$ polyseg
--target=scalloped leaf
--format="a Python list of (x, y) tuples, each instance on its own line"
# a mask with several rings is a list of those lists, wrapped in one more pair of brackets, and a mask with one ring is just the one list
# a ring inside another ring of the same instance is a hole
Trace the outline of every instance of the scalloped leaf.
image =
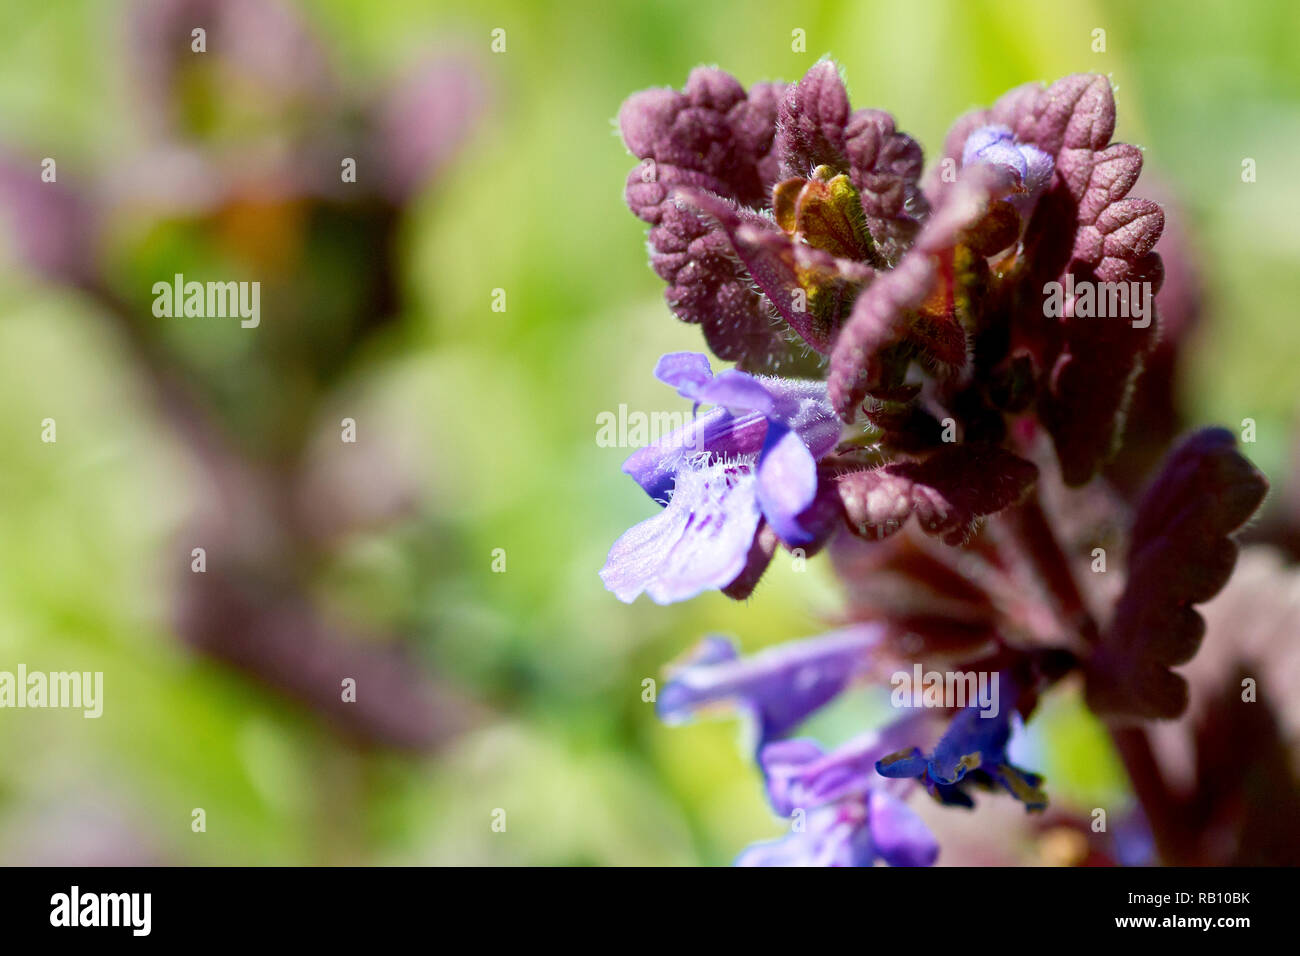
[[(1155, 327), (1135, 328), (1128, 322), (1077, 318), (1068, 303), (1058, 330), (1042, 329), (1045, 282), (1065, 282), (1068, 274), (1077, 281), (1116, 282), (1151, 281), (1156, 292), (1162, 271), (1153, 248), (1164, 226), (1163, 212), (1155, 202), (1127, 197), (1140, 172), (1143, 158), (1135, 146), (1109, 143), (1115, 126), (1115, 105), (1109, 79), (1098, 74), (1073, 74), (1047, 87), (1029, 83), (1005, 93), (990, 110), (970, 112), (953, 125), (945, 144), (945, 155), (958, 158), (966, 138), (977, 127), (993, 123), (1009, 127), (1018, 141), (1036, 146), (1054, 157), (1055, 171), (1052, 188), (1041, 198), (1026, 230), (1018, 303), (1021, 311), (1011, 352), (1033, 357), (1040, 376), (1039, 417), (1053, 438), (1066, 483), (1084, 484), (1119, 447), (1129, 397), (1145, 356), (1156, 342)], [(927, 186), (933, 198), (950, 189), (935, 177)]]
[(772, 317), (770, 304), (753, 288), (724, 233), (672, 199), (674, 189), (685, 188), (751, 207), (761, 207), (778, 170), (774, 144), (778, 109), (787, 89), (786, 84), (757, 84), (747, 94), (736, 80), (718, 69), (699, 68), (691, 72), (684, 90), (652, 89), (632, 95), (619, 111), (620, 126), (626, 147), (643, 162), (628, 174), (624, 197), (635, 215), (650, 224), (651, 268), (668, 284), (664, 295), (672, 311), (683, 321), (701, 325), (710, 349), (719, 357), (751, 370), (773, 371), (799, 363), (802, 350)]
[[(680, 189), (673, 195), (683, 204), (697, 211), (726, 236), (749, 277), (780, 316), (807, 344), (820, 353), (828, 352), (835, 327), (831, 322), (873, 272), (865, 265), (834, 257), (822, 250), (794, 242), (767, 218), (740, 208), (711, 194)], [(811, 292), (805, 287), (815, 279), (819, 285)], [(828, 296), (836, 300), (829, 305), (825, 301)], [(814, 308), (820, 296), (822, 308)]]
[(1011, 188), (1010, 171), (990, 165), (971, 167), (951, 190), (946, 191), (918, 236), (915, 243), (894, 269), (880, 274), (858, 298), (851, 315), (835, 343), (831, 361), (829, 384), (831, 400), (841, 417), (852, 422), (858, 406), (871, 391), (898, 384), (886, 379), (899, 374), (898, 364), (916, 356), (937, 372), (964, 368), (969, 350), (966, 331), (956, 316), (958, 246), (979, 235), (981, 225), (997, 198)]
[(1236, 450), (1235, 437), (1224, 429), (1212, 428), (1193, 433), (1170, 454), (1160, 473), (1139, 502), (1129, 545), (1128, 578), (1111, 622), (1086, 666), (1088, 704), (1100, 714), (1149, 718), (1176, 718), (1187, 705), (1187, 683), (1169, 667), (1189, 661), (1199, 648), (1206, 622), (1192, 606), (1209, 600), (1226, 584), (1236, 562), (1237, 546), (1230, 536), (1256, 512), (1268, 489), (1267, 479)]
[(858, 536), (874, 541), (899, 531), (909, 516), (916, 514), (918, 526), (928, 534), (939, 536), (950, 545), (961, 545), (970, 538), (980, 518), (997, 512), (1019, 501), (1035, 482), (1038, 471), (1035, 465), (995, 445), (947, 445), (922, 460), (898, 462), (873, 470), (846, 473), (837, 482), (849, 526)]
[(846, 172), (848, 164), (845, 148), (845, 129), (850, 113), (848, 96), (835, 64), (829, 60), (821, 60), (810, 68), (801, 80), (789, 88), (780, 106), (776, 146), (781, 162), (782, 173), (786, 177), (809, 178), (816, 167), (826, 165)]
[(880, 110), (863, 109), (853, 112), (845, 131), (845, 146), (849, 161), (850, 178), (859, 193), (868, 228), (876, 244), (878, 256), (886, 262), (896, 262), (914, 240), (920, 228), (920, 218), (928, 212), (928, 205), (919, 187), (923, 164), (922, 149), (912, 138), (896, 130), (893, 116)]

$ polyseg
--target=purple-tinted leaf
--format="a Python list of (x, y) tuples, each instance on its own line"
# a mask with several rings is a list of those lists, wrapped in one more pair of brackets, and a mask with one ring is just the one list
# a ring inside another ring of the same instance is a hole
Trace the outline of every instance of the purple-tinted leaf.
[(1074, 317), (1072, 305), (1068, 304), (1064, 324), (1065, 343), (1040, 391), (1039, 417), (1052, 435), (1065, 482), (1073, 486), (1087, 483), (1099, 465), (1115, 452), (1122, 434), (1127, 399), (1142, 366), (1142, 358), (1154, 337), (1154, 320), (1149, 328), (1136, 328), (1125, 318)]
[(859, 192), (868, 227), (877, 246), (877, 254), (887, 262), (896, 262), (915, 237), (920, 227), (919, 219), (927, 210), (927, 205), (918, 185), (924, 160), (919, 145), (908, 136), (896, 130), (893, 118), (883, 111), (864, 109), (853, 112), (845, 132), (845, 146), (849, 161), (850, 178)]
[(681, 320), (701, 325), (711, 350), (720, 358), (739, 362), (744, 368), (774, 370), (792, 362), (796, 353), (779, 323), (773, 323), (769, 303), (753, 289), (725, 233), (670, 198), (674, 188), (683, 187), (724, 197), (753, 208), (761, 207), (777, 170), (773, 149), (778, 104), (786, 87), (767, 83), (754, 87), (748, 98), (737, 81), (721, 71), (701, 68), (692, 72), (684, 90), (654, 89), (635, 94), (625, 102), (618, 116), (626, 147), (643, 162), (629, 173), (624, 196), (633, 213), (650, 224), (651, 267), (668, 285), (664, 298)]
[(844, 505), (846, 517), (851, 529), (860, 536), (866, 538), (884, 538), (899, 530), (913, 512), (913, 482), (905, 477), (895, 474), (887, 467), (876, 470), (855, 472), (842, 476), (838, 481), (838, 488)]
[(834, 63), (823, 59), (814, 65), (797, 84), (790, 87), (780, 107), (776, 140), (783, 176), (808, 178), (816, 167), (826, 165), (844, 172), (848, 164), (845, 149), (845, 127), (849, 119), (849, 102), (845, 88)]
[(764, 195), (779, 178), (780, 168), (779, 152), (775, 139), (779, 109), (789, 87), (787, 83), (759, 83), (751, 87), (747, 98), (733, 106), (728, 115), (741, 155), (755, 157), (755, 170)]
[(821, 315), (809, 306), (810, 295), (800, 282), (801, 274), (817, 273), (824, 276), (832, 290), (838, 282), (845, 287), (864, 280), (870, 270), (856, 263), (834, 258), (820, 250), (796, 244), (769, 220), (708, 193), (679, 189), (674, 195), (685, 205), (697, 211), (725, 236), (753, 282), (763, 292), (763, 298), (808, 345), (822, 353), (829, 351), (832, 329), (823, 324)]
[(907, 321), (928, 296), (937, 276), (937, 263), (929, 256), (908, 256), (896, 268), (882, 274), (858, 297), (848, 322), (836, 341), (831, 359), (829, 382), (831, 399), (838, 413), (847, 421), (852, 421), (858, 405), (871, 390), (885, 384), (889, 347), (902, 341), (907, 331)]
[[(1078, 281), (1117, 282), (1150, 281), (1158, 289), (1159, 265), (1151, 251), (1163, 228), (1163, 213), (1154, 202), (1126, 198), (1141, 169), (1141, 153), (1126, 144), (1108, 145), (1115, 126), (1115, 106), (1109, 80), (1099, 74), (1074, 74), (1046, 88), (1031, 83), (1008, 92), (989, 110), (967, 114), (954, 125), (944, 147), (948, 158), (960, 157), (970, 134), (992, 123), (1009, 128), (1017, 141), (1037, 147), (1055, 160), (1053, 186), (1037, 206), (1024, 238), (1022, 306), (1026, 311), (1018, 327), (1022, 338), (1012, 350), (1033, 357), (1042, 377), (1039, 416), (1053, 437), (1067, 484), (1083, 484), (1115, 449), (1121, 436), (1124, 408), (1145, 354), (1155, 341), (1154, 326), (1139, 329), (1120, 321), (1074, 318), (1067, 308), (1057, 335), (1040, 331), (1045, 281), (1064, 282), (1068, 273)], [(935, 178), (927, 186), (932, 198), (951, 188)]]
[(753, 116), (747, 112), (743, 114), (746, 137), (740, 137), (732, 124), (731, 111), (747, 99), (741, 84), (720, 69), (698, 68), (692, 71), (683, 92), (654, 88), (630, 96), (620, 109), (619, 122), (626, 148), (656, 171), (655, 180), (667, 186), (676, 185), (684, 173), (691, 184), (754, 206), (763, 200), (763, 185), (756, 170), (763, 141), (752, 138)]
[(966, 239), (968, 233), (982, 221), (994, 200), (1007, 195), (1018, 186), (1018, 175), (1010, 168), (987, 164), (980, 164), (963, 171), (957, 182), (934, 208), (912, 251), (934, 255), (950, 249)]
[(853, 472), (840, 477), (838, 485), (850, 529), (866, 539), (881, 539), (899, 530), (910, 515), (915, 514), (920, 528), (952, 545), (962, 544), (970, 537), (980, 517), (993, 514), (1018, 501), (1037, 479), (1036, 466), (996, 446), (952, 445), (944, 447), (922, 460), (897, 462), (872, 471)]
[(917, 185), (924, 161), (919, 146), (909, 137), (897, 131), (892, 116), (879, 110), (863, 109), (851, 113), (844, 85), (833, 62), (822, 61), (812, 67), (799, 83), (789, 88), (781, 107), (776, 147), (782, 161), (782, 175), (808, 179), (816, 167), (824, 165), (848, 174), (858, 192), (867, 227), (877, 247), (876, 256), (881, 262), (895, 263), (916, 235), (926, 205)]
[[(1129, 497), (1135, 497), (1160, 462), (1177, 433), (1183, 428), (1182, 405), (1179, 394), (1179, 370), (1188, 335), (1198, 324), (1203, 302), (1202, 258), (1190, 246), (1189, 237), (1179, 227), (1180, 216), (1171, 213), (1156, 249), (1165, 273), (1156, 300), (1159, 318), (1158, 340), (1145, 359), (1128, 408), (1124, 442), (1115, 458), (1106, 468), (1107, 479)], [(1174, 200), (1166, 188), (1155, 188), (1148, 182), (1146, 189), (1153, 192), (1167, 209)]]
[(954, 274), (954, 252), (958, 244), (968, 240), (989, 212), (996, 197), (1005, 193), (1013, 186), (1013, 174), (1007, 168), (981, 164), (970, 169), (952, 190), (946, 191), (910, 250), (894, 269), (882, 274), (858, 297), (851, 316), (833, 346), (829, 379), (831, 399), (838, 413), (847, 421), (853, 421), (858, 405), (869, 392), (882, 385), (892, 357), (888, 349), (906, 342), (919, 351), (919, 357), (937, 367), (961, 368), (966, 364), (968, 345), (965, 331), (954, 313), (955, 284), (960, 278)]
[[(667, 284), (665, 298), (672, 311), (683, 321), (701, 325), (710, 350), (721, 359), (736, 361), (749, 370), (776, 369), (789, 362), (792, 351), (784, 329), (774, 321), (766, 298), (754, 290), (738, 261), (727, 235), (691, 210), (668, 201), (656, 201), (640, 208), (654, 225), (649, 234), (652, 268)], [(642, 188), (637, 170), (632, 171), (629, 186), (629, 204), (637, 210), (633, 192)], [(661, 183), (648, 184), (655, 191), (663, 189)]]
[(883, 541), (865, 540), (850, 533), (836, 536), (829, 553), (843, 584), (851, 620), (888, 621), (899, 635), (906, 635), (900, 654), (906, 658), (954, 664), (975, 659), (996, 645), (1000, 620), (988, 592), (936, 555), (920, 530), (906, 526), (901, 532)]
[[(1058, 281), (1064, 282), (1068, 272), (1077, 281), (1118, 283), (1148, 281), (1158, 288), (1159, 264), (1151, 252), (1164, 226), (1163, 212), (1156, 203), (1127, 197), (1143, 165), (1140, 150), (1124, 144), (1108, 145), (1115, 126), (1115, 106), (1109, 82), (1104, 76), (1078, 74), (1060, 80), (1037, 98), (1023, 92), (1005, 111), (1019, 113), (1009, 122), (1019, 137), (1055, 156), (1057, 202), (1042, 205), (1033, 233), (1074, 234), (1073, 248)], [(1145, 354), (1155, 341), (1155, 325), (1140, 328), (1127, 321), (1075, 318), (1067, 306), (1061, 355), (1048, 370), (1039, 415), (1053, 437), (1067, 484), (1084, 484), (1114, 451), (1121, 437), (1125, 406)], [(1031, 283), (1040, 280), (1045, 263), (1031, 270)], [(1038, 245), (1027, 238), (1026, 249), (1035, 250)]]
[(1267, 481), (1236, 449), (1233, 434), (1222, 429), (1205, 429), (1190, 436), (1171, 453), (1161, 472), (1139, 502), (1130, 540), (1127, 581), (1112, 621), (1087, 665), (1089, 706), (1099, 713), (1154, 718), (1176, 718), (1187, 704), (1187, 683), (1168, 668), (1191, 660), (1200, 643), (1206, 625), (1192, 605), (1206, 601), (1225, 585), (1236, 561), (1237, 547), (1229, 535), (1248, 520), (1266, 495)]

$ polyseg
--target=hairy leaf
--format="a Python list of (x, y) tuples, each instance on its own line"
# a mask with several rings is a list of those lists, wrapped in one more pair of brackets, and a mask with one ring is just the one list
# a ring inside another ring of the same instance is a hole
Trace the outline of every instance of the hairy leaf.
[(883, 538), (899, 530), (910, 515), (915, 514), (920, 528), (952, 545), (963, 544), (971, 535), (979, 518), (997, 512), (1019, 500), (1037, 479), (1037, 467), (998, 446), (948, 445), (920, 461), (897, 462), (875, 470), (854, 472), (839, 477), (838, 486), (850, 528), (865, 539)]
[(707, 342), (716, 355), (755, 370), (774, 370), (793, 361), (799, 350), (790, 343), (785, 329), (773, 321), (770, 305), (752, 287), (725, 234), (673, 199), (673, 190), (683, 187), (753, 208), (761, 207), (778, 170), (773, 148), (778, 107), (786, 89), (783, 84), (758, 84), (747, 94), (736, 80), (720, 70), (702, 68), (692, 71), (684, 90), (652, 89), (631, 96), (620, 109), (619, 123), (626, 146), (643, 162), (629, 173), (625, 190), (627, 204), (637, 216), (650, 224), (651, 267), (668, 285), (664, 296), (675, 314), (684, 321), (702, 325)]

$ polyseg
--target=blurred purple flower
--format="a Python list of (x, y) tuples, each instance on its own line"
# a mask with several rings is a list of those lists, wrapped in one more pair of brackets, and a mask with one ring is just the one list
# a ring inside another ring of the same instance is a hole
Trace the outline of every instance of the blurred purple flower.
[(40, 162), (5, 154), (0, 156), (0, 227), (7, 235), (1, 233), (20, 264), (44, 280), (82, 287), (89, 283), (96, 273), (94, 250), (85, 240), (97, 227), (98, 210), (83, 197), (54, 182), (42, 182)]
[(760, 746), (789, 732), (871, 668), (873, 651), (879, 646), (885, 628), (879, 624), (861, 624), (817, 637), (782, 644), (742, 659), (733, 642), (714, 635), (701, 641), (659, 692), (656, 709), (660, 718), (669, 723), (683, 723), (708, 706), (731, 703), (753, 714)]
[(794, 820), (795, 831), (786, 838), (749, 847), (736, 861), (741, 866), (869, 866), (879, 859), (892, 866), (930, 866), (940, 853), (937, 841), (917, 815), (901, 799), (902, 789), (895, 782), (883, 780), (875, 773), (875, 761), (895, 745), (900, 736), (914, 729), (915, 719), (909, 719), (876, 732), (865, 733), (827, 755), (812, 741), (800, 739), (768, 744), (759, 755), (775, 813)]

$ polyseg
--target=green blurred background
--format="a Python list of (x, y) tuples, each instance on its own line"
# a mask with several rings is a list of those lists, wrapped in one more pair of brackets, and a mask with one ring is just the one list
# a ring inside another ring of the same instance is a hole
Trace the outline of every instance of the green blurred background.
[[(7, 268), (0, 286), (0, 668), (103, 670), (106, 705), (99, 721), (72, 711), (0, 711), (0, 861), (19, 862), (598, 864), (725, 864), (746, 843), (777, 833), (736, 721), (662, 727), (641, 686), (709, 630), (735, 634), (747, 650), (820, 631), (837, 610), (835, 582), (816, 560), (803, 575), (779, 560), (746, 605), (712, 594), (683, 606), (620, 605), (595, 574), (617, 534), (650, 513), (643, 493), (618, 470), (628, 449), (597, 447), (596, 416), (619, 408), (683, 411), (649, 372), (661, 351), (702, 348), (700, 333), (670, 316), (646, 260), (643, 229), (620, 198), (630, 159), (612, 124), (623, 97), (649, 85), (680, 85), (695, 64), (719, 64), (744, 82), (797, 78), (825, 52), (842, 64), (854, 106), (883, 107), (933, 155), (952, 119), (1017, 84), (1085, 70), (1109, 74), (1118, 91), (1118, 138), (1146, 148), (1146, 176), (1160, 177), (1181, 206), (1173, 216), (1193, 242), (1208, 301), (1184, 393), (1192, 421), (1259, 424), (1251, 456), (1275, 481), (1284, 476), (1296, 433), (1300, 210), (1300, 73), (1294, 64), (1300, 7), (1292, 3), (802, 3), (642, 2), (574, 3), (324, 0), (300, 5), (346, 85), (369, 86), (428, 49), (466, 51), (493, 97), (458, 154), (404, 211), (398, 321), (346, 365), (330, 408), (352, 409), (421, 462), (418, 506), (408, 520), (348, 537), (330, 551), (317, 580), (317, 598), (339, 616), (403, 635), (464, 721), (426, 754), (357, 746), (304, 708), (234, 670), (188, 651), (171, 627), (172, 578), (190, 559), (175, 535), (205, 493), (182, 449), (144, 396), (129, 355), (83, 296)], [(138, 138), (121, 6), (94, 0), (0, 7), (0, 138), (59, 159), (61, 176), (133, 156)], [(1102, 734), (1067, 691), (1048, 703), (1033, 740), (1059, 806), (1085, 808), (1122, 797), (1125, 784)], [(873, 692), (859, 691), (818, 720), (825, 738), (844, 737), (879, 711)], [(39, 442), (40, 420), (58, 419), (57, 445)], [(158, 273), (170, 275), (173, 252), (151, 250)], [(507, 52), (490, 52), (490, 29), (506, 29)], [(191, 808), (206, 810), (207, 832), (191, 832)], [(239, 354), (230, 354), (226, 380), (239, 390)], [(1244, 157), (1256, 159), (1258, 182), (1241, 182)], [(807, 53), (790, 52), (793, 29), (806, 30)], [(1106, 30), (1106, 53), (1092, 52), (1094, 28)], [(493, 549), (505, 549), (506, 573), (493, 573)], [(490, 309), (496, 288), (507, 290), (506, 312)], [(494, 809), (507, 810), (506, 832), (492, 831)]]

